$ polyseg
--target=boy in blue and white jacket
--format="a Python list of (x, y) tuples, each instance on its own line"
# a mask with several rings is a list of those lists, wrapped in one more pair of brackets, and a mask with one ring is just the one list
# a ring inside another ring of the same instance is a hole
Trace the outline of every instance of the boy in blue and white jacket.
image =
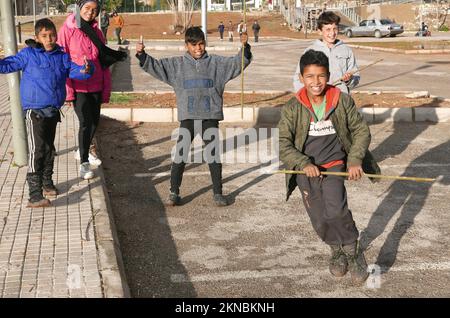
[(33, 208), (50, 206), (50, 202), (46, 197), (56, 196), (58, 192), (52, 180), (53, 168), (55, 153), (54, 141), (57, 124), (60, 120), (60, 109), (65, 102), (66, 94), (65, 84), (68, 77), (80, 80), (89, 79), (94, 68), (85, 60), (85, 64), (80, 66), (70, 61), (70, 57), (56, 44), (57, 36), (56, 27), (50, 19), (40, 19), (35, 26), (35, 40), (29, 40), (25, 42), (28, 46), (14, 56), (10, 56), (0, 61), (0, 73), (23, 72), (20, 87), (21, 102), (26, 122), (28, 139), (28, 165), (27, 180), (29, 188), (29, 201), (27, 207)]

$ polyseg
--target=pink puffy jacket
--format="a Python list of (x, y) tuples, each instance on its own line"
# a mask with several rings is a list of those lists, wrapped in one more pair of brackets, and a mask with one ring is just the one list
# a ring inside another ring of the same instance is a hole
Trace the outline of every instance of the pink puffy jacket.
[[(63, 47), (65, 51), (69, 54), (73, 62), (80, 65), (84, 65), (84, 55), (89, 60), (94, 62), (95, 67), (95, 71), (91, 78), (83, 81), (72, 79), (67, 79), (66, 86), (67, 95), (66, 100), (71, 101), (75, 100), (75, 92), (102, 92), (102, 102), (107, 103), (109, 102), (111, 91), (111, 74), (109, 68), (103, 70), (99, 61), (99, 52), (97, 48), (84, 32), (77, 28), (76, 24), (75, 15), (71, 14), (67, 18), (65, 22), (58, 33), (58, 44)], [(104, 37), (100, 29), (99, 30), (97, 21), (94, 21), (93, 26), (102, 42), (105, 42)]]

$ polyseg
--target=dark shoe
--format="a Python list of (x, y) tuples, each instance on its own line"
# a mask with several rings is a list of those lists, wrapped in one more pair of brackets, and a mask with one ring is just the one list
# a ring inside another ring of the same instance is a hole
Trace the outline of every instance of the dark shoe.
[(171, 206), (175, 206), (180, 205), (181, 201), (181, 197), (176, 193), (172, 192), (169, 194), (168, 205)]
[(354, 243), (349, 245), (344, 245), (343, 250), (346, 255), (348, 263), (348, 268), (351, 275), (352, 284), (359, 285), (365, 282), (369, 275), (367, 268), (367, 264), (364, 255), (363, 251), (359, 247), (358, 241)]
[(214, 201), (216, 205), (221, 207), (229, 205), (225, 197), (221, 194), (214, 194)]
[(347, 273), (348, 269), (348, 265), (347, 258), (340, 245), (330, 245), (331, 251), (331, 257), (329, 261), (329, 267), (330, 273), (334, 276), (338, 277), (342, 277)]
[(45, 198), (40, 199), (42, 200), (37, 201), (33, 201), (29, 200), (27, 206), (27, 208), (33, 208), (50, 207), (51, 205), (51, 201)]
[[(39, 173), (27, 173), (27, 177), (26, 177), (29, 189), (29, 202), (27, 206), (28, 207), (40, 207), (41, 204), (48, 204), (44, 201), (47, 200), (43, 197), (43, 193), (42, 188), (43, 184), (42, 175)], [(47, 199), (48, 203), (50, 202)]]
[(58, 191), (53, 182), (51, 179), (44, 179), (43, 182), (43, 196), (46, 197), (55, 197), (59, 194)]

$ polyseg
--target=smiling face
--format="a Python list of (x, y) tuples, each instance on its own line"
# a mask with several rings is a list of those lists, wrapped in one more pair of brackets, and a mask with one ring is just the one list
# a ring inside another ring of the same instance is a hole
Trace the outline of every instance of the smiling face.
[(80, 15), (82, 19), (88, 22), (90, 22), (94, 20), (96, 18), (98, 10), (98, 6), (97, 2), (94, 2), (92, 1), (85, 4), (84, 4), (80, 10)]
[(323, 41), (325, 42), (328, 47), (332, 47), (335, 43), (338, 33), (338, 26), (334, 23), (330, 24), (324, 24), (319, 32), (321, 36)]
[(326, 67), (313, 64), (305, 66), (303, 71), (303, 75), (300, 75), (300, 79), (307, 91), (309, 97), (314, 99), (315, 97), (322, 96), (327, 84), (329, 78), (329, 74)]
[(202, 57), (205, 52), (205, 49), (206, 45), (204, 40), (202, 40), (194, 44), (189, 42), (186, 43), (185, 46), (188, 52), (194, 59), (198, 59)]
[(36, 42), (41, 43), (46, 51), (51, 51), (55, 48), (57, 39), (57, 35), (56, 30), (52, 29), (50, 29), (42, 28), (36, 36)]

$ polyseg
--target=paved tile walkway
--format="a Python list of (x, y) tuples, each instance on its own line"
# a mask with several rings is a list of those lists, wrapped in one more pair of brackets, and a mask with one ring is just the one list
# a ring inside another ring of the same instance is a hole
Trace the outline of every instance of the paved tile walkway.
[(9, 109), (8, 95), (9, 91), (5, 76), (1, 74), (0, 79), (0, 297), (104, 297), (94, 230), (92, 199), (91, 189), (97, 186), (99, 178), (89, 183), (80, 179), (78, 175), (78, 165), (73, 156), (73, 151), (76, 147), (76, 135), (78, 122), (72, 109), (63, 108), (64, 117), (58, 127), (55, 142), (56, 152), (54, 181), (61, 193), (56, 199), (52, 201), (53, 206), (49, 208), (30, 209), (26, 207), (28, 199), (28, 187), (25, 182), (27, 167), (19, 168), (13, 166), (12, 124)]

